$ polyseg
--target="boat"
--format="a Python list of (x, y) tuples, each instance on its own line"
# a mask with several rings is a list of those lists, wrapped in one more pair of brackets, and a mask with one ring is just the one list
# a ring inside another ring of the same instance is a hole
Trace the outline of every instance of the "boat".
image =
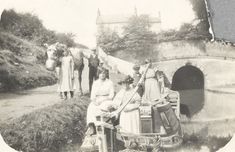
[[(140, 122), (141, 134), (135, 134), (124, 132), (121, 129), (118, 124), (118, 120), (113, 119), (112, 115), (106, 113), (97, 117), (96, 130), (96, 134), (91, 136), (86, 136), (83, 141), (81, 148), (81, 152), (128, 152), (132, 151), (155, 152), (160, 152), (166, 149), (174, 148), (182, 144), (183, 138), (183, 134), (180, 123), (180, 97), (178, 92), (167, 89), (164, 90), (167, 90), (160, 100), (153, 104), (147, 105), (142, 105), (139, 107), (140, 113)], [(120, 106), (115, 112), (116, 114), (121, 112), (128, 104), (132, 97), (130, 97), (130, 100)], [(143, 75), (139, 83), (143, 81), (144, 77)], [(135, 89), (137, 90), (139, 85), (137, 85)], [(145, 72), (146, 73), (148, 66)]]

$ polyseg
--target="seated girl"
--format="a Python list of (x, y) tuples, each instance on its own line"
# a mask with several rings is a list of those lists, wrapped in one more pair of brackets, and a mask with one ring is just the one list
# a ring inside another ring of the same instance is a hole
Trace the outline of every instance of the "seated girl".
[(113, 83), (111, 80), (107, 79), (107, 71), (105, 68), (99, 75), (99, 79), (94, 82), (92, 87), (91, 96), (91, 102), (88, 107), (87, 112), (87, 121), (88, 129), (86, 134), (89, 135), (91, 135), (95, 133), (95, 125), (97, 121), (96, 122), (96, 117), (100, 115), (105, 112), (106, 112), (107, 108), (112, 104), (112, 100), (114, 96), (114, 88)]

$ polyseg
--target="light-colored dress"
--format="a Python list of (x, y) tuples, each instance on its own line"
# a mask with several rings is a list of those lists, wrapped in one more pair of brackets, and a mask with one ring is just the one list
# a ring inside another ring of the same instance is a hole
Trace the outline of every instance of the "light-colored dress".
[[(91, 98), (90, 96), (92, 102), (89, 105), (87, 111), (87, 124), (92, 123), (96, 123), (96, 116), (102, 115), (101, 114), (105, 111), (103, 110), (107, 110), (107, 107), (112, 104), (112, 99), (114, 96), (114, 86), (112, 81), (108, 79), (107, 79), (104, 81), (103, 81), (99, 79), (93, 83), (91, 94)], [(98, 105), (95, 104), (95, 102), (100, 102), (100, 104)]]
[(160, 99), (160, 86), (155, 74), (155, 70), (153, 69), (148, 69), (146, 73), (144, 85), (144, 93), (142, 98), (142, 102), (145, 103), (149, 103)]
[(59, 90), (62, 92), (74, 91), (73, 82), (72, 78), (74, 75), (74, 64), (72, 56), (66, 56), (62, 58), (61, 70), (60, 73), (61, 71), (60, 78), (60, 85)]
[[(121, 131), (128, 133), (139, 134), (140, 132), (140, 115), (139, 108), (138, 108), (141, 98), (138, 93), (135, 93), (134, 97), (132, 98), (130, 102), (121, 113), (120, 116), (120, 122), (119, 124), (121, 128)], [(119, 106), (125, 102), (130, 99), (134, 92), (134, 89), (127, 90), (123, 89), (121, 89), (117, 94), (115, 97), (114, 101), (113, 101), (115, 105), (119, 105)], [(132, 109), (131, 111), (127, 111), (128, 109)]]

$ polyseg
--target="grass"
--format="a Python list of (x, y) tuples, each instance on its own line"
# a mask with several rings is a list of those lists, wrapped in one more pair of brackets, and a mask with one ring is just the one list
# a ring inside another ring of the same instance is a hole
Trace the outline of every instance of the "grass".
[(71, 142), (76, 139), (78, 143), (81, 142), (85, 129), (85, 123), (87, 105), (90, 103), (87, 97), (83, 97), (81, 98), (77, 98), (66, 101), (46, 108), (42, 109), (36, 111), (4, 124), (1, 124), (0, 129), (2, 135), (4, 139), (9, 145), (17, 150), (20, 150), (26, 152), (56, 152), (64, 145)]
[(56, 78), (54, 73), (47, 71), (44, 65), (45, 59), (44, 57), (45, 51), (43, 48), (39, 47), (32, 43), (25, 40), (19, 38), (11, 34), (3, 32), (0, 32), (0, 91), (8, 91), (33, 88), (40, 86), (50, 85), (56, 83)]

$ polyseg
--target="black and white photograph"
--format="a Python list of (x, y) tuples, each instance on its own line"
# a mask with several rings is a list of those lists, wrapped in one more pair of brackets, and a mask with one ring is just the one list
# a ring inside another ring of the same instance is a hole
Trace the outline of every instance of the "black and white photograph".
[(235, 0), (230, 0), (0, 0), (0, 152), (235, 152)]

